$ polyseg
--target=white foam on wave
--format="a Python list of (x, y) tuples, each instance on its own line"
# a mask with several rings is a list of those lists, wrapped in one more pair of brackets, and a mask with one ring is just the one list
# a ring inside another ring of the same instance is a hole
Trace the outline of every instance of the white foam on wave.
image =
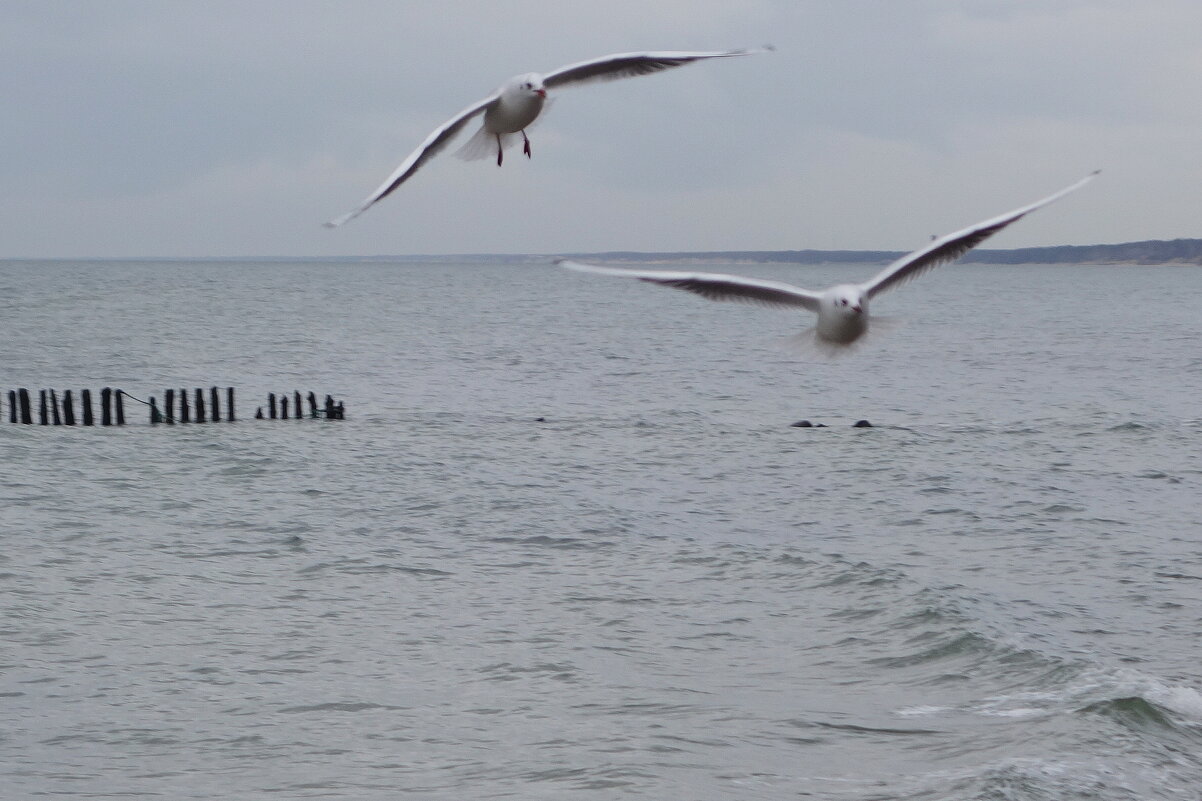
[(1192, 723), (1202, 724), (1202, 693), (1191, 687), (1167, 685), (1158, 685), (1154, 681), (1145, 694), (1146, 698), (1150, 701), (1188, 719)]
[(1163, 679), (1127, 669), (1115, 670), (1098, 669), (1083, 672), (1071, 683), (1059, 689), (1021, 692), (984, 698), (961, 706), (917, 705), (897, 709), (893, 713), (900, 717), (922, 717), (958, 712), (965, 712), (987, 717), (1020, 719), (1054, 715), (1074, 711), (1093, 703), (1129, 697), (1140, 697), (1182, 718), (1190, 725), (1202, 725), (1202, 692), (1193, 687), (1173, 684)]
[(1001, 709), (983, 709), (979, 710), (980, 714), (989, 716), (1017, 718), (1034, 717), (1048, 714), (1046, 709), (1027, 707), (1017, 707), (1019, 708)]
[(917, 705), (917, 706), (902, 708), (895, 711), (895, 714), (901, 717), (919, 717), (933, 715), (955, 710), (953, 707), (941, 706)]

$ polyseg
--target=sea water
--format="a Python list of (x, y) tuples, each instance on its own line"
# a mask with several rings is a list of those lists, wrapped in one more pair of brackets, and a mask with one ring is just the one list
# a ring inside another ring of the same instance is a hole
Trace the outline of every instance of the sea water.
[[(1164, 266), (949, 266), (873, 301), (873, 312), (898, 318), (848, 357), (827, 362), (780, 345), (810, 322), (804, 314), (714, 302), (635, 282), (568, 273), (547, 264), (52, 262), (0, 263), (5, 358), (0, 389), (118, 387), (143, 400), (168, 388), (237, 387), (239, 421), (151, 427), (144, 407), (127, 399), (125, 428), (16, 426), (0, 415), (0, 757), (6, 798), (339, 799), (1003, 799), (1196, 799), (1202, 791), (1202, 269)], [(253, 420), (268, 394), (301, 390), (344, 399), (346, 420)], [(816, 288), (871, 276), (878, 266), (706, 265)]]

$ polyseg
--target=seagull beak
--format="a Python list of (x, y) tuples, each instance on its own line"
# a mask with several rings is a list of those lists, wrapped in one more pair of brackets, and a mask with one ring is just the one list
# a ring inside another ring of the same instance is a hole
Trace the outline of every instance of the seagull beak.
[(547, 94), (544, 88), (535, 89), (535, 93), (541, 98), (546, 98)]
[(850, 308), (857, 313), (862, 313), (862, 307), (859, 305), (854, 305)]

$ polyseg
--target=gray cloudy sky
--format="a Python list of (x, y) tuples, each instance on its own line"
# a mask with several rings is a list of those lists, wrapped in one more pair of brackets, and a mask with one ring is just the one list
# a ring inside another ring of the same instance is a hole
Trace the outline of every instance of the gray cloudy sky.
[[(903, 248), (1042, 196), (1102, 167), (1101, 179), (995, 238), (999, 248), (1202, 236), (1202, 7), (1197, 0), (611, 0), (443, 0), (434, 3), (381, 0), (0, 0), (0, 143), (0, 257), (291, 256), (434, 253), (843, 248)], [(775, 44), (770, 55), (703, 63), (649, 77), (563, 91), (532, 131), (533, 161), (511, 150), (504, 167), (440, 155), (388, 199), (339, 230), (320, 227), (374, 189), (431, 129), (514, 74), (625, 50), (722, 48)]]

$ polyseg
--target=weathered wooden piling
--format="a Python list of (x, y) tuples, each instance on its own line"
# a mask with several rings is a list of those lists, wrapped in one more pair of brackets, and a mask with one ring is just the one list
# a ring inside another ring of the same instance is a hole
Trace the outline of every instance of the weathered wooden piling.
[(227, 387), (227, 420), (231, 422), (235, 421), (235, 391), (233, 387)]
[(55, 390), (49, 390), (50, 405), (52, 424), (57, 426), (62, 425), (62, 420), (60, 414), (59, 407)]
[(94, 426), (94, 420), (91, 396), (90, 390), (85, 388), (81, 390), (81, 400), (82, 420), (83, 426)]
[(31, 409), (31, 403), (28, 389), (22, 388), (18, 390), (18, 397), (20, 408), (20, 422), (23, 424), (32, 424)]
[(75, 419), (73, 397), (71, 390), (65, 390), (63, 400), (63, 420), (65, 425), (71, 426), (75, 426)]
[(17, 393), (13, 390), (9, 390), (8, 393), (10, 416), (10, 422), (14, 424), (18, 422), (18, 408)]
[(307, 396), (308, 403), (310, 411), (310, 417), (315, 419), (318, 415), (318, 413), (316, 397), (314, 392), (310, 391)]
[(150, 424), (158, 424), (163, 422), (163, 418), (162, 414), (158, 408), (156, 403), (156, 399), (153, 396), (149, 398), (149, 408)]
[(189, 407), (188, 394), (186, 389), (181, 389), (179, 397), (180, 401), (180, 416), (179, 421), (182, 423), (190, 423), (190, 411)]
[(277, 410), (275, 393), (269, 393), (268, 399), (269, 413), (269, 419), (277, 419)]
[(116, 424), (120, 426), (125, 424), (124, 408), (123, 403), (123, 390), (117, 389), (114, 394), (115, 400), (115, 410)]
[(112, 426), (111, 406), (112, 400), (112, 391), (110, 387), (104, 387), (101, 391), (101, 426)]
[(199, 388), (195, 388), (195, 395), (196, 422), (201, 423), (206, 422), (205, 404), (203, 390)]
[(210, 387), (210, 420), (214, 422), (218, 422), (221, 420), (219, 404), (219, 394), (217, 386)]
[(280, 398), (280, 415), (281, 419), (289, 419), (289, 400), (287, 394), (283, 394)]
[(165, 423), (170, 425), (175, 423), (174, 414), (174, 389), (166, 389), (164, 392), (164, 399)]

